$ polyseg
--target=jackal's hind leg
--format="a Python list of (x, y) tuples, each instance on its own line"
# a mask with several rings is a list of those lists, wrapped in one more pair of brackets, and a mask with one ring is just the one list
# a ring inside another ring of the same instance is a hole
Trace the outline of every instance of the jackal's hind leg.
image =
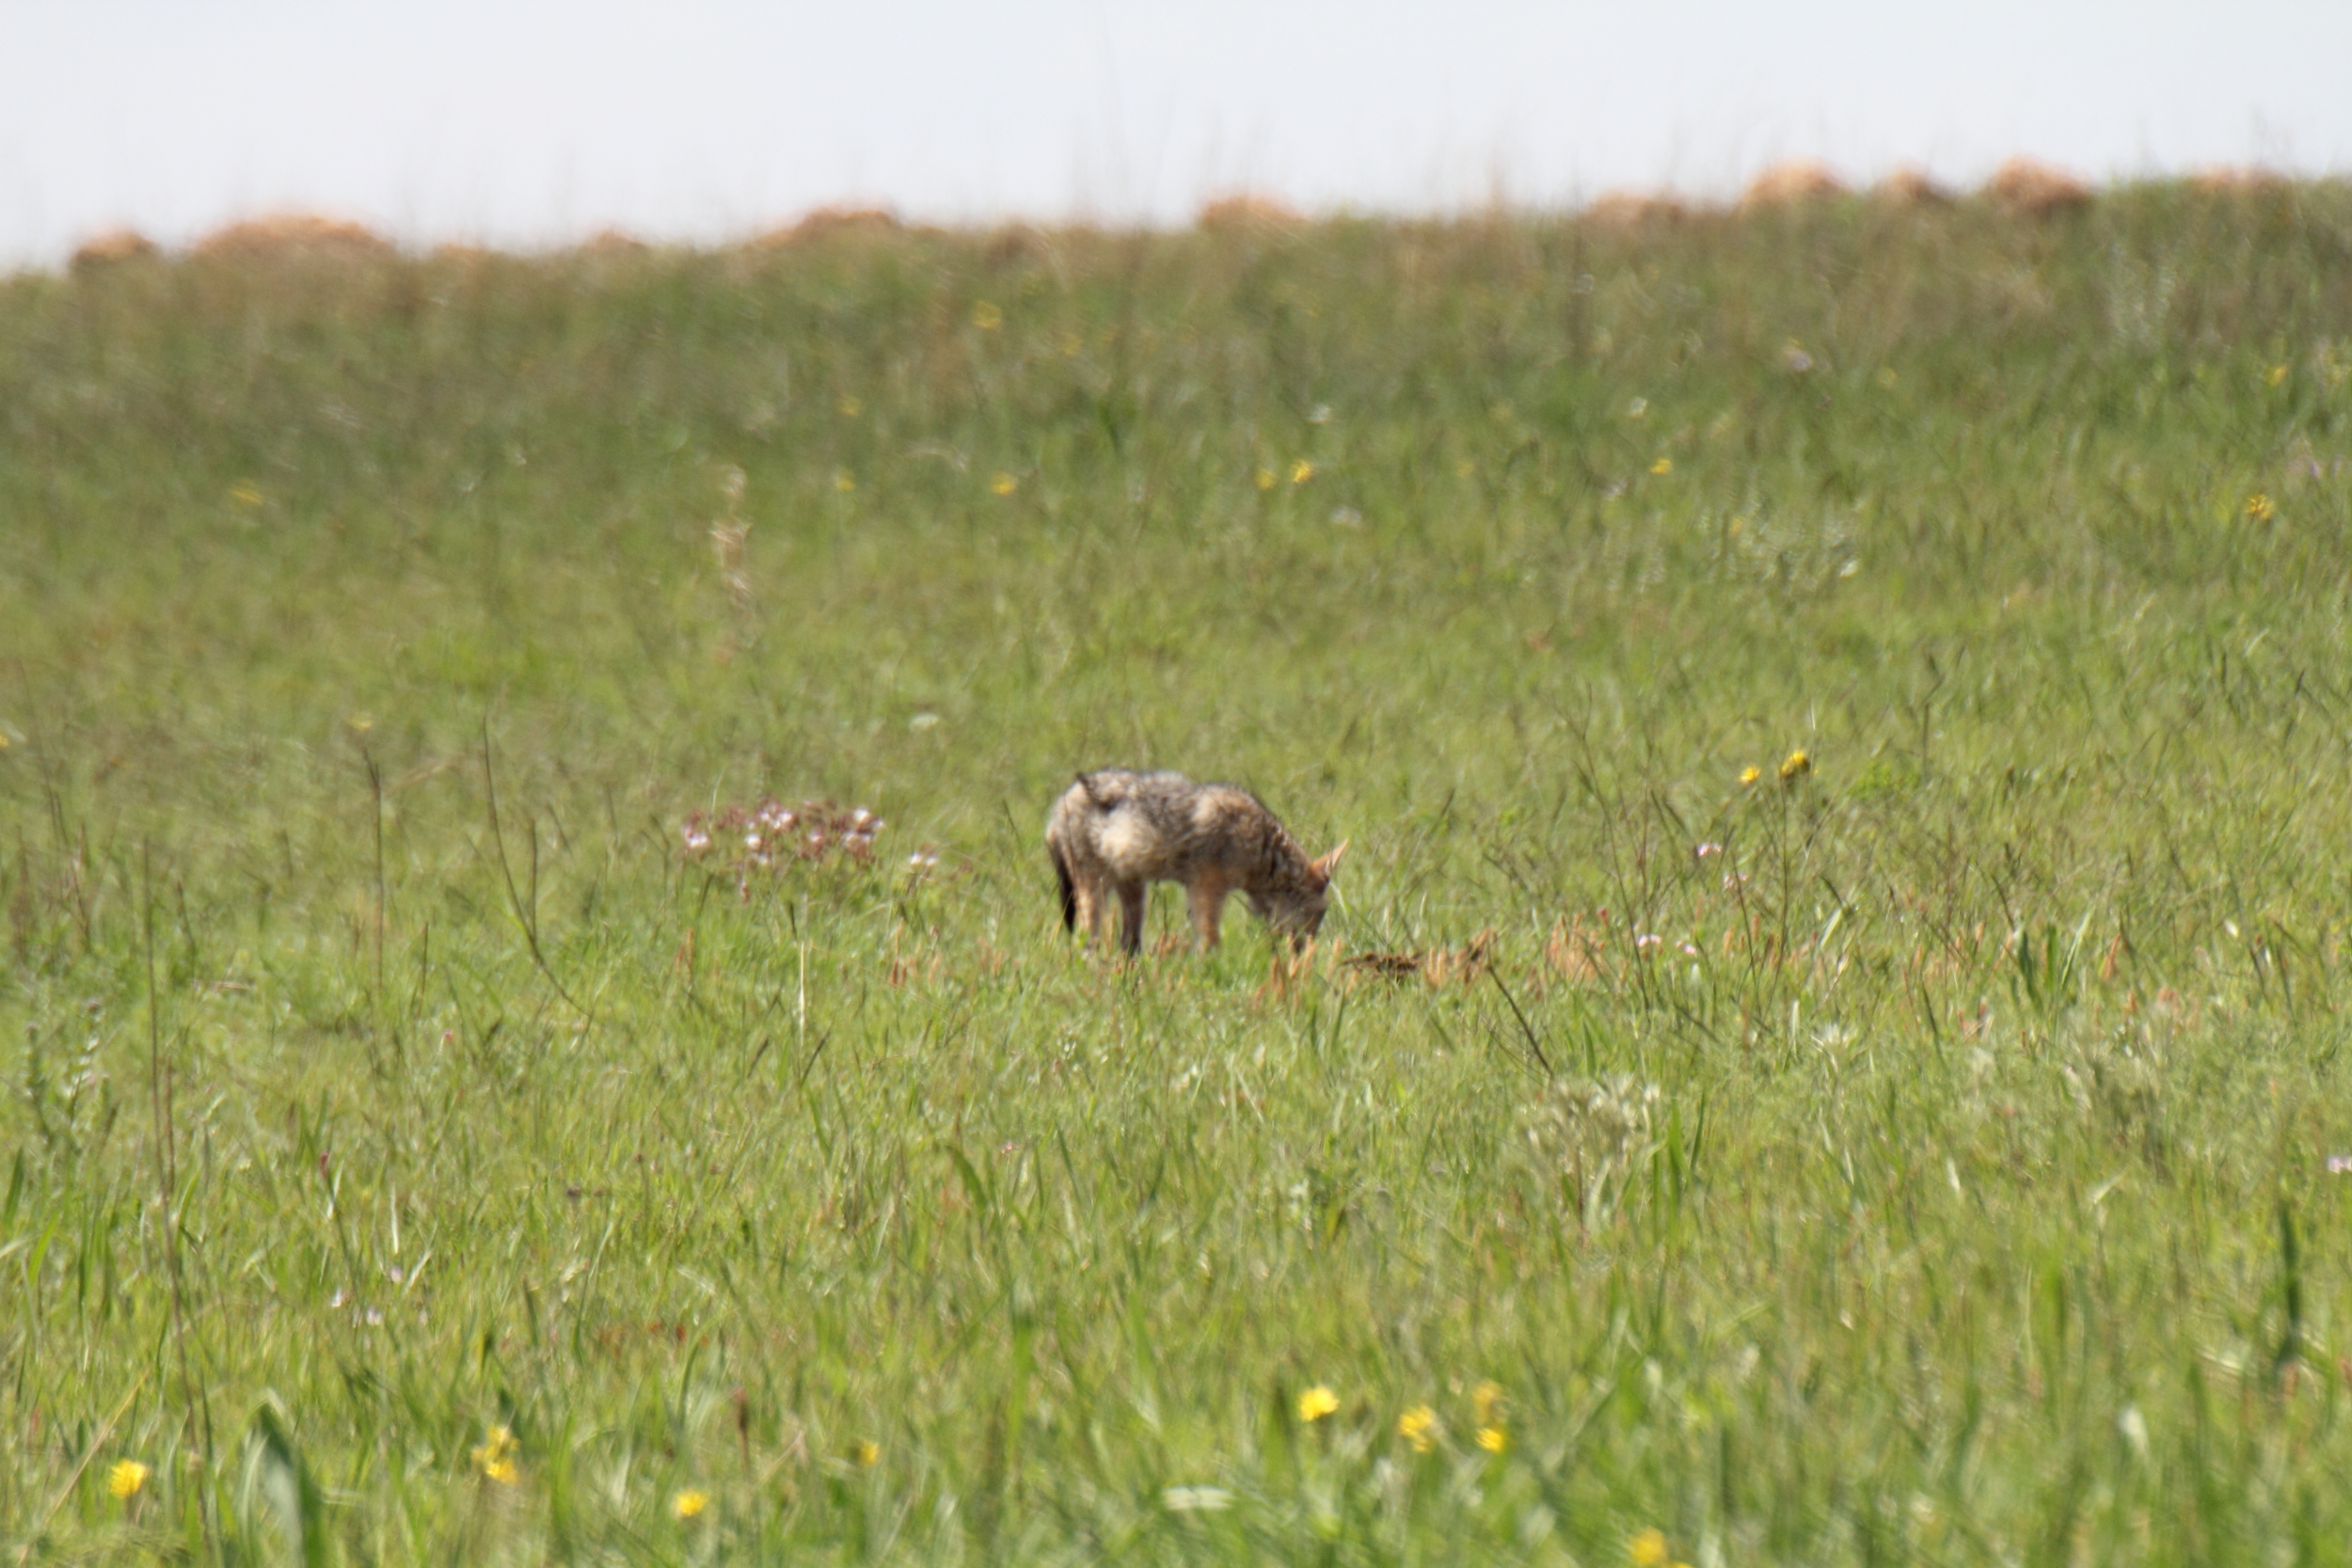
[(1218, 946), (1222, 905), (1230, 890), (1216, 877), (1200, 877), (1186, 885), (1192, 920), (1203, 952)]
[(1073, 886), (1074, 911), (1073, 927), (1088, 942), (1098, 942), (1102, 939), (1103, 910), (1100, 887), (1089, 879), (1075, 878)]
[(1146, 886), (1141, 880), (1120, 884), (1118, 888), (1122, 916), (1121, 944), (1125, 952), (1136, 955), (1140, 952), (1146, 908)]

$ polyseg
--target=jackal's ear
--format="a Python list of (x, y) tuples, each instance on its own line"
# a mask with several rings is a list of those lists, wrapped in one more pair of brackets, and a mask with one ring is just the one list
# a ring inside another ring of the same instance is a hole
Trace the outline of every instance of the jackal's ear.
[(1340, 845), (1319, 859), (1311, 862), (1311, 868), (1319, 880), (1327, 882), (1330, 879), (1351, 841), (1343, 840)]

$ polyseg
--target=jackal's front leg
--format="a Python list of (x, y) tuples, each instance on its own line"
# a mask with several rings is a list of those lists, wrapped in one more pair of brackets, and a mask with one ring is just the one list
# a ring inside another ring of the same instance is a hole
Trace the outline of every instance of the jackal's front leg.
[(1221, 909), (1229, 891), (1222, 881), (1214, 877), (1202, 876), (1186, 884), (1192, 920), (1203, 952), (1218, 946)]

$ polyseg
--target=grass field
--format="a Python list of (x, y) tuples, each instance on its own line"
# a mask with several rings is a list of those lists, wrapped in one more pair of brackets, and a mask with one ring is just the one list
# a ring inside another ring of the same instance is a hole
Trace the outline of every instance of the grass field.
[[(2352, 189), (2141, 186), (2052, 220), (1865, 200), (1630, 230), (1549, 219), (1263, 226), (1188, 234), (835, 232), (775, 249), (235, 263), (198, 258), (0, 282), (0, 903), (7, 907), (0, 1228), (0, 1548), (17, 1561), (375, 1562), (2283, 1563), (2352, 1558)], [(1317, 851), (1352, 839), (1321, 948), (1289, 967), (1238, 909), (1221, 952), (1107, 962), (1059, 931), (1040, 831), (1073, 769), (1111, 762), (1248, 783)], [(880, 812), (872, 852), (744, 866), (734, 834), (690, 856), (689, 819), (772, 796)]]

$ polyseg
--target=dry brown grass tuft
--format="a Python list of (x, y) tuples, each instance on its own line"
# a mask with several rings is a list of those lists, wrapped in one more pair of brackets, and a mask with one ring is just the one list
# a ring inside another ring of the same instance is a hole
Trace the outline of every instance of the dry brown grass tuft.
[(1393, 952), (1367, 951), (1348, 956), (1343, 968), (1359, 976), (1393, 980), (1419, 978), (1434, 989), (1451, 984), (1472, 985), (1491, 967), (1497, 933), (1491, 927), (1481, 930), (1461, 949), (1436, 948), (1422, 952)]
[(1630, 231), (1677, 226), (1691, 216), (1687, 206), (1671, 198), (1629, 192), (1613, 192), (1602, 195), (1582, 212), (1582, 220), (1591, 227), (1615, 231)]
[(582, 256), (608, 258), (643, 256), (649, 253), (652, 247), (640, 239), (618, 229), (607, 228), (595, 233), (578, 247)]
[(307, 214), (280, 214), (242, 221), (220, 229), (197, 243), (192, 252), (196, 257), (250, 261), (379, 260), (390, 257), (395, 250), (389, 239), (357, 222)]
[(1951, 192), (1916, 166), (1905, 166), (1892, 171), (1870, 189), (1873, 198), (1889, 205), (1914, 207), (1949, 205), (1953, 198)]
[(1603, 982), (1611, 979), (1613, 969), (1606, 956), (1609, 939), (1605, 915), (1597, 920), (1595, 927), (1588, 928), (1581, 912), (1556, 923), (1545, 945), (1545, 956), (1556, 974), (1573, 983)]
[(989, 230), (982, 241), (982, 256), (990, 266), (1000, 267), (1044, 261), (1054, 253), (1055, 236), (1046, 230), (1026, 223), (1011, 222)]
[(2196, 193), (2211, 196), (2279, 195), (2290, 190), (2292, 182), (2278, 172), (2255, 166), (2215, 166), (2197, 171), (2188, 177), (2187, 184)]
[(71, 270), (76, 276), (87, 276), (130, 261), (153, 258), (159, 254), (159, 248), (154, 243), (134, 230), (125, 228), (107, 230), (92, 237), (77, 247), (71, 259)]
[(747, 248), (761, 249), (781, 248), (844, 238), (885, 238), (902, 233), (906, 227), (894, 212), (881, 208), (846, 208), (827, 207), (811, 211), (790, 226), (765, 233), (749, 242)]
[(2094, 198), (2091, 186), (2065, 171), (2020, 155), (2001, 164), (1982, 190), (1994, 203), (2017, 215), (2042, 218), (2087, 208)]
[(1212, 199), (1202, 206), (1196, 218), (1196, 228), (1211, 233), (1235, 233), (1292, 230), (1307, 221), (1297, 210), (1273, 198), (1245, 192)]
[(1850, 187), (1827, 166), (1815, 160), (1792, 159), (1772, 166), (1749, 182), (1738, 203), (1742, 212), (1811, 204), (1838, 198), (1850, 194)]

